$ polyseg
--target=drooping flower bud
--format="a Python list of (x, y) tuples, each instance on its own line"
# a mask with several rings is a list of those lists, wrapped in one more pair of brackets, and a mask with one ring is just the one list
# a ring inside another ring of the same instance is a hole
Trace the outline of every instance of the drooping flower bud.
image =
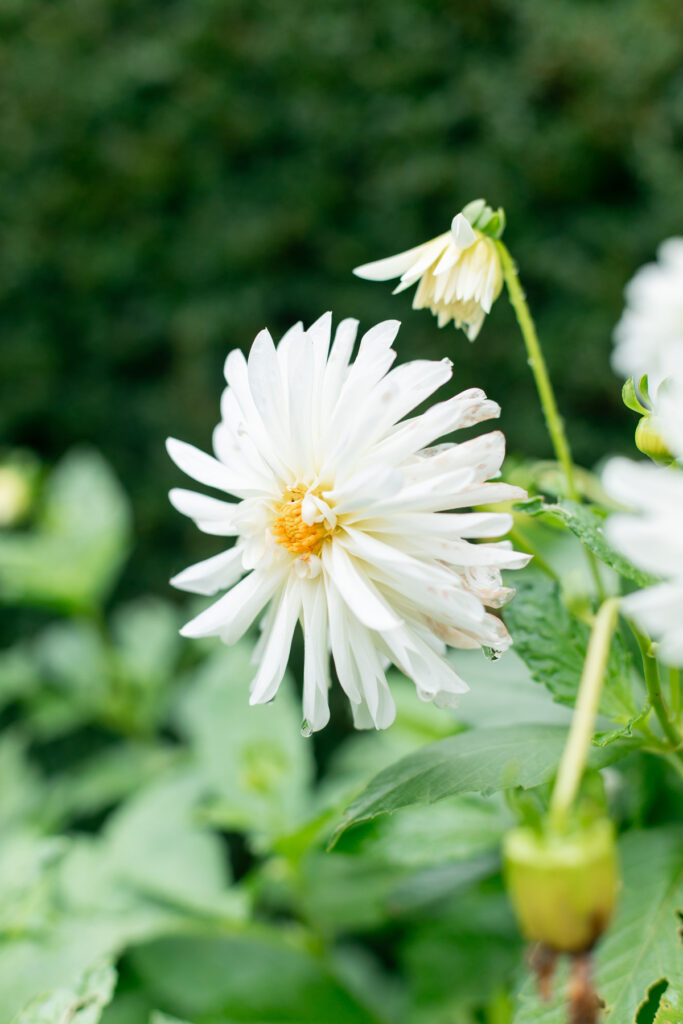
[(495, 240), (501, 238), (505, 225), (505, 214), (502, 208), (495, 210), (480, 198), (467, 204), (452, 220), (450, 230), (416, 247), (393, 256), (356, 267), (353, 274), (375, 282), (401, 277), (394, 294), (417, 284), (413, 305), (415, 309), (428, 308), (436, 317), (440, 328), (453, 321), (454, 325), (463, 329), (470, 341), (474, 341), (503, 286), (503, 273), (499, 251)]
[(590, 825), (565, 834), (537, 831), (528, 827), (517, 828), (508, 833), (504, 841), (504, 856), (506, 883), (522, 932), (529, 941), (541, 943), (557, 952), (578, 953), (590, 950), (607, 926), (614, 910), (619, 886), (619, 877), (613, 828), (608, 820), (600, 819)]

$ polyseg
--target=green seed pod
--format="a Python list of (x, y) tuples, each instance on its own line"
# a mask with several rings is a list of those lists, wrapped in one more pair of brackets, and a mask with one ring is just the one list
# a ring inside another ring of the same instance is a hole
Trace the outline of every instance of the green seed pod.
[(506, 883), (522, 932), (528, 940), (541, 943), (557, 952), (578, 953), (590, 950), (607, 926), (615, 906), (619, 882), (613, 826), (607, 819), (601, 819), (566, 835), (555, 833), (542, 834), (527, 827), (515, 828), (504, 839), (504, 858)]
[(639, 421), (635, 433), (635, 444), (641, 452), (656, 461), (664, 460), (668, 461), (672, 458), (671, 453), (658, 431), (656, 426), (656, 422), (653, 416), (648, 415), (642, 417)]

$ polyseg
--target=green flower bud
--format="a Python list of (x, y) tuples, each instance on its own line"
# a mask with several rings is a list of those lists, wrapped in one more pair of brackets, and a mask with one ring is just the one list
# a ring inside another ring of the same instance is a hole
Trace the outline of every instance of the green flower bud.
[(615, 906), (619, 882), (614, 835), (611, 823), (604, 818), (567, 834), (538, 832), (528, 827), (515, 828), (504, 839), (504, 858), (506, 883), (522, 932), (528, 940), (541, 943), (557, 952), (578, 953), (591, 949), (608, 924)]
[(655, 417), (647, 414), (640, 419), (635, 432), (635, 443), (639, 450), (644, 454), (657, 461), (661, 460), (670, 461), (672, 457), (671, 453), (658, 431)]

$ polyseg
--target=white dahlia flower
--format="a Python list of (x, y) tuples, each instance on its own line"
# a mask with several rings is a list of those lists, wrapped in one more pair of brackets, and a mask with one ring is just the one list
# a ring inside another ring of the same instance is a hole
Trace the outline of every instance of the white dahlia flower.
[(303, 707), (306, 732), (320, 729), (328, 722), (329, 650), (358, 727), (387, 727), (396, 713), (384, 672), (390, 661), (415, 681), (420, 698), (447, 705), (468, 688), (444, 656), (446, 647), (505, 649), (511, 641), (501, 620), (486, 609), (501, 606), (513, 593), (502, 585), (500, 569), (521, 567), (529, 560), (506, 543), (471, 543), (472, 539), (498, 537), (509, 530), (512, 518), (504, 513), (463, 511), (467, 507), (523, 497), (521, 490), (496, 480), (504, 455), (504, 436), (497, 431), (462, 442), (427, 447), (444, 434), (499, 415), (499, 407), (479, 390), (470, 389), (411, 418), (404, 418), (451, 377), (450, 361), (415, 361), (390, 370), (396, 354), (391, 347), (399, 326), (395, 320), (378, 324), (362, 337), (355, 361), (350, 361), (357, 328), (355, 319), (340, 322), (330, 349), (331, 316), (327, 313), (306, 332), (300, 323), (287, 332), (276, 348), (266, 329), (256, 337), (247, 360), (238, 349), (227, 355), (220, 421), (213, 435), (214, 458), (179, 440), (168, 440), (168, 452), (179, 468), (200, 483), (232, 494), (233, 502), (185, 490), (171, 490), (171, 503), (207, 533), (237, 538), (233, 547), (180, 573), (171, 582), (179, 588), (203, 594), (228, 592), (184, 627), (184, 636), (219, 636), (227, 645), (237, 641), (264, 610), (250, 703), (263, 703), (273, 699), (284, 673), (296, 624), (301, 622), (305, 644)]
[(639, 269), (626, 287), (626, 307), (614, 333), (615, 345), (612, 356), (612, 364), (616, 372), (626, 378), (633, 377), (636, 383), (647, 373), (652, 395), (663, 380), (683, 364), (683, 238), (672, 238), (659, 245), (657, 262), (648, 264)]
[(607, 535), (614, 547), (636, 566), (654, 576), (663, 578), (661, 582), (628, 595), (623, 600), (624, 611), (648, 634), (659, 641), (658, 656), (670, 666), (683, 666), (683, 537), (681, 533), (681, 511), (683, 503), (683, 385), (676, 377), (660, 388), (657, 406), (657, 427), (679, 462), (667, 467), (621, 458), (610, 459), (603, 474), (603, 483), (608, 493), (621, 504), (634, 510), (636, 515), (618, 514), (609, 517)]
[(414, 309), (428, 308), (437, 318), (439, 328), (453, 320), (456, 328), (462, 327), (470, 341), (475, 340), (492, 305), (502, 289), (503, 277), (500, 258), (494, 240), (473, 226), (462, 211), (454, 217), (449, 231), (408, 251), (355, 268), (353, 273), (367, 280), (382, 281), (401, 276), (399, 284), (394, 290), (395, 295), (419, 281), (413, 301)]

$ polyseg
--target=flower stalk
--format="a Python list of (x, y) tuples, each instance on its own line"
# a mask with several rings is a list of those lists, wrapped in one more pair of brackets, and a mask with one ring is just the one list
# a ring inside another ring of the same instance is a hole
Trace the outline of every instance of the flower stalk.
[(608, 598), (601, 606), (595, 618), (587, 652), (568, 739), (560, 763), (550, 805), (550, 815), (553, 826), (558, 832), (564, 828), (568, 813), (574, 803), (584, 770), (593, 734), (610, 647), (618, 616), (619, 598)]
[(644, 676), (649, 698), (653, 709), (662, 729), (674, 752), (679, 759), (683, 759), (683, 750), (680, 749), (683, 742), (683, 738), (677, 727), (671, 719), (663, 697), (658, 663), (652, 652), (652, 646), (650, 638), (639, 630), (634, 624), (630, 623), (631, 628), (639, 647), (642, 657)]
[(555, 453), (564, 473), (568, 496), (573, 500), (578, 500), (578, 492), (575, 484), (572, 458), (570, 448), (559, 411), (534, 323), (518, 273), (516, 265), (506, 245), (499, 238), (495, 243), (500, 257), (504, 280), (507, 288), (509, 299), (515, 313), (527, 351), (528, 361), (534, 377), (549, 434)]

